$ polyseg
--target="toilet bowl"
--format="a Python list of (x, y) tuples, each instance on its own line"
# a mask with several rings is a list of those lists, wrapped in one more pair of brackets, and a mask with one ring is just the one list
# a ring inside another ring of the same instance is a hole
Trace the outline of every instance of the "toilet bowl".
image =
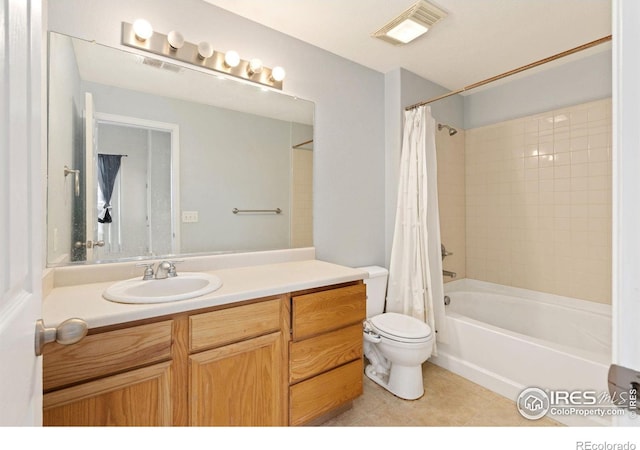
[(422, 321), (406, 315), (391, 312), (383, 313), (388, 271), (382, 267), (370, 266), (361, 268), (369, 273), (369, 278), (365, 282), (367, 289), (367, 319), (363, 322), (364, 354), (369, 362), (365, 369), (366, 376), (398, 397), (409, 400), (419, 399), (424, 393), (422, 370), (422, 364), (431, 356), (434, 336), (430, 327)]

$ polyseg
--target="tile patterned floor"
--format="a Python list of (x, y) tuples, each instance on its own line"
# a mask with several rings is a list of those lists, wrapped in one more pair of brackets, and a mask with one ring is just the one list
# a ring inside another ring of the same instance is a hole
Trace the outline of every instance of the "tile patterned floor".
[(517, 410), (514, 402), (509, 400), (455, 374), (428, 362), (423, 365), (425, 394), (422, 398), (412, 401), (401, 400), (364, 376), (364, 394), (353, 402), (355, 407), (324, 423), (323, 426), (455, 426), (561, 426), (562, 424), (546, 417), (536, 421), (531, 421), (522, 417)]

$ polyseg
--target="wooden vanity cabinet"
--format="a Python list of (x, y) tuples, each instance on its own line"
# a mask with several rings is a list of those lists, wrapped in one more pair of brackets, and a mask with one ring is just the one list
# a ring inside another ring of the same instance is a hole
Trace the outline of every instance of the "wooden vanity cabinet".
[(289, 401), (290, 425), (302, 425), (320, 422), (333, 412), (343, 407), (362, 394), (363, 382), (363, 357), (362, 324), (366, 314), (366, 292), (364, 284), (358, 283), (330, 289), (306, 291), (292, 294), (292, 339), (290, 343), (289, 374)]
[(79, 343), (67, 346), (55, 344), (45, 347), (43, 363), (43, 424), (51, 426), (269, 426), (301, 425), (314, 423), (348, 404), (362, 393), (362, 322), (365, 316), (365, 286), (360, 281), (341, 285), (265, 298), (93, 330)]
[(289, 338), (289, 296), (280, 296), (173, 316), (153, 323), (120, 325), (117, 329), (95, 330), (77, 344), (66, 346), (55, 344), (45, 348), (43, 363), (43, 424), (51, 426), (104, 426), (269, 425), (287, 425), (287, 345)]

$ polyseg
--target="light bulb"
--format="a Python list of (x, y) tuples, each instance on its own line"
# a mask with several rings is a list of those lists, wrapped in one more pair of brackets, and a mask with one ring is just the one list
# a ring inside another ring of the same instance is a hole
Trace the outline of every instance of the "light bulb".
[(250, 77), (251, 76), (255, 74), (261, 73), (263, 66), (262, 67), (262, 62), (259, 58), (254, 58), (249, 61), (249, 63), (247, 69), (247, 73)]
[(285, 70), (281, 67), (277, 66), (272, 69), (271, 78), (274, 81), (279, 82), (283, 80), (285, 78), (286, 74)]
[(200, 58), (205, 59), (213, 55), (213, 47), (208, 42), (204, 41), (203, 41), (198, 44), (198, 53)]
[(135, 35), (137, 39), (143, 42), (150, 38), (153, 34), (153, 29), (151, 25), (147, 20), (143, 19), (137, 19), (133, 24), (133, 28)]
[(167, 40), (172, 49), (176, 50), (181, 48), (184, 44), (184, 39), (183, 35), (179, 32), (174, 30), (175, 31), (170, 31), (168, 35), (167, 36)]
[(225, 63), (228, 67), (233, 68), (237, 66), (240, 62), (240, 57), (238, 53), (232, 50), (225, 52), (225, 56), (224, 59)]

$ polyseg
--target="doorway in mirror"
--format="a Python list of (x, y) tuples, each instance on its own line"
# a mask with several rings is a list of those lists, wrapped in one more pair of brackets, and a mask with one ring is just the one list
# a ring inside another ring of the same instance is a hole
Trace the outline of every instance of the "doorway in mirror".
[[(93, 159), (96, 165), (93, 178), (87, 180), (89, 188), (88, 195), (94, 196), (93, 213), (86, 215), (86, 220), (90, 221), (96, 237), (92, 254), (93, 261), (110, 260), (144, 255), (149, 256), (174, 254), (179, 253), (177, 209), (173, 204), (177, 170), (174, 166), (178, 151), (177, 140), (172, 137), (179, 132), (177, 125), (106, 114), (95, 113)], [(120, 162), (119, 166), (108, 173), (103, 163), (109, 159)]]

